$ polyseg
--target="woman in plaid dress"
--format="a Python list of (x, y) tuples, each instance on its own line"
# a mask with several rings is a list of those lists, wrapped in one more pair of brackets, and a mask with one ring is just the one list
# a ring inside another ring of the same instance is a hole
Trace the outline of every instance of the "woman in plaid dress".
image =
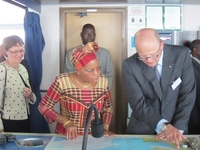
[[(98, 46), (96, 42), (92, 42), (80, 48), (75, 49), (72, 54), (72, 58), (71, 60), (76, 69), (76, 72), (66, 73), (61, 74), (56, 77), (54, 82), (51, 85), (46, 94), (42, 99), (40, 103), (38, 108), (41, 113), (49, 123), (57, 122), (56, 128), (56, 132), (60, 134), (66, 135), (67, 139), (71, 140), (76, 139), (78, 135), (84, 135), (84, 128), (88, 110), (92, 102), (96, 106), (101, 117), (104, 125), (104, 135), (114, 135), (114, 133), (110, 132), (109, 128), (112, 116), (112, 103), (108, 86), (108, 81), (107, 77), (100, 73), (100, 68), (99, 63), (97, 58), (94, 52), (98, 50)], [(60, 114), (54, 110), (54, 105), (60, 101)], [(93, 114), (91, 120), (95, 117)]]

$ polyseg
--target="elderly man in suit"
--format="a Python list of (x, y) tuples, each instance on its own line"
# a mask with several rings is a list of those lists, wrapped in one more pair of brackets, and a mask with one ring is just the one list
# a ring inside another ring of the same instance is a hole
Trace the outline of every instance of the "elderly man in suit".
[(126, 97), (132, 109), (131, 117), (127, 129), (127, 133), (132, 134), (157, 134), (156, 138), (162, 139), (165, 138), (169, 141), (175, 143), (176, 147), (179, 148), (180, 141), (186, 138), (182, 133), (187, 133), (189, 117), (195, 101), (196, 89), (195, 79), (189, 51), (186, 47), (164, 44), (164, 42), (160, 40), (159, 35), (155, 29), (145, 28), (138, 31), (135, 35), (135, 45), (137, 53), (128, 58), (123, 61), (122, 69), (125, 92)]
[[(101, 69), (101, 73), (107, 76), (109, 83), (109, 88), (111, 91), (112, 85), (114, 72), (112, 60), (111, 56), (109, 51), (104, 48), (100, 47), (99, 46), (99, 50), (95, 53), (98, 58), (99, 64), (100, 62)], [(85, 45), (89, 42), (94, 42), (95, 40), (96, 34), (95, 27), (91, 24), (85, 24), (82, 29), (82, 32), (80, 33), (82, 40), (82, 45), (81, 45), (77, 47), (81, 47)], [(73, 48), (69, 50), (68, 50), (66, 54), (65, 63), (65, 71), (67, 72), (71, 72), (75, 71), (75, 69), (71, 62), (71, 55), (74, 49), (76, 49), (77, 48)]]
[(192, 110), (190, 119), (188, 127), (188, 133), (191, 134), (200, 134), (200, 91), (199, 93), (200, 89), (200, 40), (198, 39), (194, 40), (190, 43), (190, 48), (192, 56), (192, 62), (194, 70), (197, 86), (197, 90), (198, 92), (196, 94), (196, 99), (195, 104)]

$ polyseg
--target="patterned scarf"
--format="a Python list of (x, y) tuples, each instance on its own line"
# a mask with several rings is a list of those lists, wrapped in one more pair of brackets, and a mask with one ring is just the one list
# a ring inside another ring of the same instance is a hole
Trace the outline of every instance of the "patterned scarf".
[(91, 61), (98, 58), (96, 57), (95, 53), (99, 50), (98, 44), (95, 42), (90, 42), (85, 45), (86, 46), (76, 48), (73, 52), (72, 54), (72, 58), (71, 61), (74, 66), (75, 66), (76, 70), (80, 70), (82, 68)]

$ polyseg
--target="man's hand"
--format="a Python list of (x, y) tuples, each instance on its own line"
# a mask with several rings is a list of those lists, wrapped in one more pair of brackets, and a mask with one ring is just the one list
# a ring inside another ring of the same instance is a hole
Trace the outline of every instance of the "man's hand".
[(180, 142), (185, 139), (187, 138), (176, 128), (170, 124), (166, 126), (168, 127), (161, 133), (156, 135), (156, 138), (159, 139), (166, 139), (166, 140), (175, 144), (177, 149), (181, 148), (180, 147)]

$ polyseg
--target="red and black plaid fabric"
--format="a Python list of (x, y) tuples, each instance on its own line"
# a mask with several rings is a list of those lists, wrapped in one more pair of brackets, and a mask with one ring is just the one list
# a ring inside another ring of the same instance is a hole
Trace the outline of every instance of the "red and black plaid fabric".
[[(60, 102), (61, 107), (60, 105), (61, 111), (60, 109), (60, 114), (66, 117), (67, 119), (71, 121), (77, 126), (79, 136), (84, 134), (84, 128), (87, 114), (89, 107), (92, 103), (95, 104), (99, 112), (99, 116), (103, 116), (102, 117), (104, 124), (110, 124), (112, 116), (112, 103), (109, 90), (108, 89), (108, 82), (107, 78), (103, 75), (100, 75), (100, 77), (95, 88), (91, 90), (83, 90), (76, 88), (69, 78), (69, 73), (65, 73), (65, 74), (58, 75), (55, 80), (50, 87), (46, 94), (42, 99), (42, 100), (39, 105), (39, 109), (40, 111), (48, 122), (51, 123), (55, 121), (55, 119), (59, 114), (59, 113), (54, 110), (54, 105), (58, 102)], [(57, 123), (56, 130), (58, 133), (66, 135), (66, 131), (65, 129), (61, 124)], [(94, 118), (94, 113), (91, 119)]]
[(82, 47), (78, 47), (73, 51), (71, 61), (74, 66), (77, 70), (79, 70), (83, 67), (88, 63), (93, 60), (97, 58), (95, 54), (96, 50), (97, 52), (99, 48), (98, 49), (98, 44), (95, 42), (89, 42), (89, 43)]

